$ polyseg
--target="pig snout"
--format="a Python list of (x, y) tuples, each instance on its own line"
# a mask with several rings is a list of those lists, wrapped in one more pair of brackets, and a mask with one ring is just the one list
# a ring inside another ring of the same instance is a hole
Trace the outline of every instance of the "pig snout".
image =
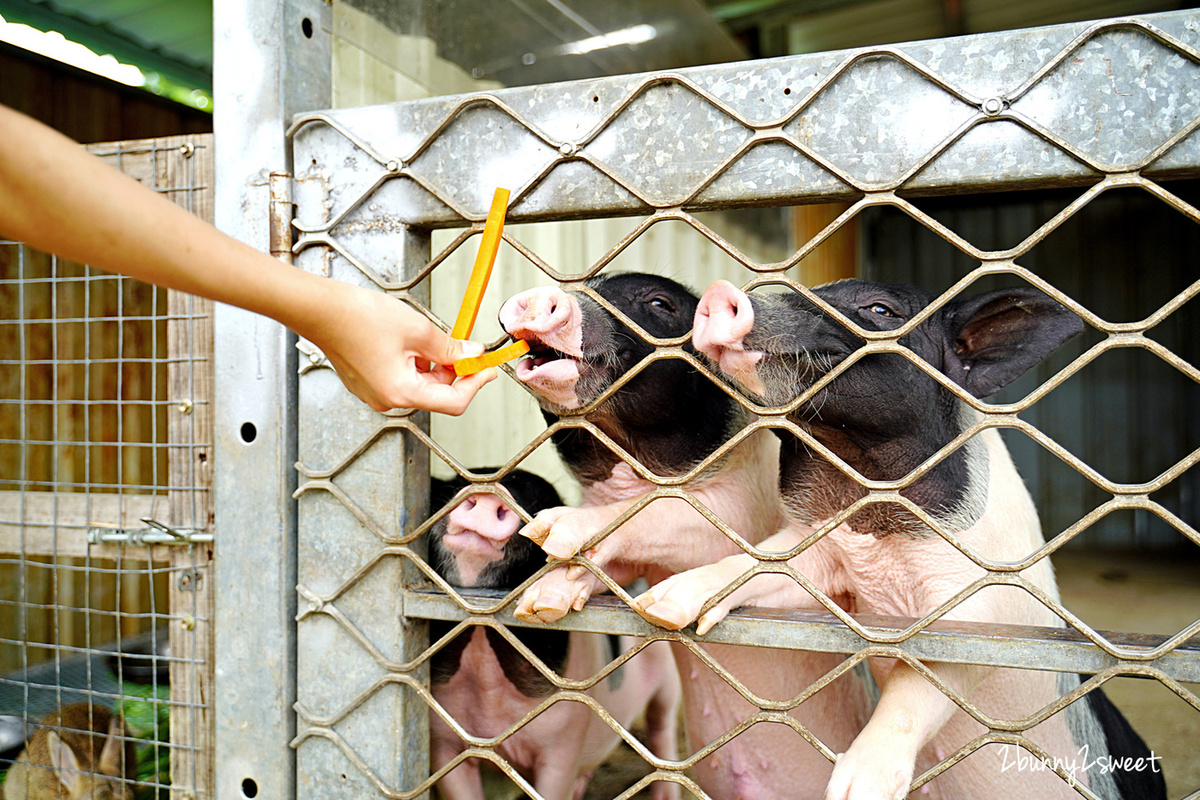
[(499, 320), (505, 331), (515, 338), (525, 340), (529, 346), (529, 354), (518, 363), (515, 370), (516, 378), (540, 395), (544, 407), (550, 407), (556, 412), (577, 408), (582, 404), (574, 388), (579, 379), (583, 354), (583, 313), (577, 298), (553, 285), (527, 290), (509, 298), (500, 309)]
[(531, 341), (576, 357), (582, 355), (582, 317), (578, 302), (569, 294), (554, 285), (527, 290), (511, 297), (503, 305), (499, 313), (499, 321), (504, 330), (515, 338)]
[(447, 521), (447, 533), (451, 535), (460, 533), (471, 532), (499, 544), (503, 544), (518, 530), (522, 523), (519, 516), (494, 495), (474, 495), (461, 502), (450, 514)]
[(718, 365), (720, 369), (750, 391), (763, 394), (764, 388), (755, 368), (762, 357), (762, 352), (745, 349), (745, 338), (754, 327), (755, 315), (749, 296), (727, 281), (721, 280), (710, 285), (701, 298), (697, 307), (693, 328), (693, 345)]

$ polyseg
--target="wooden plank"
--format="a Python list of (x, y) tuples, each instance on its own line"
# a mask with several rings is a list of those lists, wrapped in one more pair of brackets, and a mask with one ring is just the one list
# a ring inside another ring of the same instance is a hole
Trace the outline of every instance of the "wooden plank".
[[(133, 548), (106, 545), (87, 546), (87, 528), (93, 526), (133, 529), (145, 528), (144, 517), (162, 516), (166, 509), (165, 498), (151, 495), (85, 494), (77, 493), (0, 491), (0, 554), (11, 554), (24, 557), (125, 558), (134, 557)], [(164, 548), (157, 547), (150, 560), (165, 558)]]
[[(804, 286), (816, 286), (843, 279), (857, 277), (858, 259), (858, 222), (857, 217), (846, 223), (800, 262), (797, 277)], [(795, 248), (800, 249), (820, 233), (851, 206), (847, 202), (795, 206), (791, 211), (791, 222)]]
[[(212, 546), (174, 548), (168, 593), (172, 619), (169, 630), (171, 654), (170, 676), (172, 689), (171, 766), (173, 800), (191, 800), (213, 796), (213, 762), (214, 729), (210, 699), (213, 695), (213, 635)], [(170, 517), (173, 524), (183, 528), (211, 531), (213, 510), (211, 497), (212, 471), (213, 330), (211, 301), (172, 291), (168, 293), (168, 351), (167, 384), (171, 404), (168, 410), (168, 461)], [(190, 137), (161, 161), (166, 173), (162, 185), (178, 190), (168, 196), (210, 223), (213, 216), (212, 137)]]
[[(185, 529), (212, 531), (212, 302), (174, 291), (166, 294), (167, 391), (166, 424), (169, 525)], [(171, 568), (168, 592), (170, 613), (171, 747), (172, 799), (212, 797), (213, 724), (210, 700), (213, 690), (212, 651), (212, 546), (169, 547)], [(208, 222), (213, 221), (213, 140), (210, 134), (102, 144), (89, 148), (96, 154)]]

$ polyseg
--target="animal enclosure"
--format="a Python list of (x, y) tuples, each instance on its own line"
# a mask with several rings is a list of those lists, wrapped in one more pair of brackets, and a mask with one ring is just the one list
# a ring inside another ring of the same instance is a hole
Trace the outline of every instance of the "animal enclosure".
[[(803, 271), (838, 236), (859, 228), (864, 275), (921, 284), (944, 304), (970, 290), (1017, 285), (1038, 287), (1082, 318), (1088, 331), (1079, 349), (1063, 353), (993, 403), (959, 395), (985, 417), (962, 440), (999, 427), (1039, 495), (1047, 543), (1016, 563), (981, 562), (949, 534), (950, 544), (988, 571), (974, 591), (1001, 584), (1031, 589), (1019, 572), (1064, 548), (1111, 541), (1195, 549), (1196, 351), (1186, 320), (1194, 320), (1196, 223), (1195, 185), (1200, 107), (1196, 14), (1177, 14), (492, 92), (299, 115), (292, 128), (297, 266), (395, 294), (445, 324), (452, 314), (495, 185), (513, 190), (503, 245), (530, 285), (552, 280), (628, 320), (582, 281), (616, 269), (665, 272), (700, 289), (715, 277), (812, 296)], [(529, 783), (494, 752), (502, 739), (468, 738), (467, 754), (429, 776), (426, 719), (440, 712), (428, 690), (428, 659), (450, 639), (427, 642), (423, 619), (494, 627), (561, 690), (529, 717), (555, 702), (591, 702), (581, 692), (619, 670), (623, 657), (585, 683), (562, 680), (507, 633), (523, 586), (501, 598), (462, 595), (436, 576), (425, 561), (424, 535), (448, 509), (426, 507), (428, 471), (461, 474), (490, 492), (510, 469), (549, 460), (553, 431), (578, 427), (615, 447), (583, 414), (613, 394), (622, 380), (580, 411), (546, 426), (511, 426), (510, 404), (536, 405), (513, 380), (485, 388), (465, 422), (369, 412), (345, 393), (318, 352), (300, 344), (296, 770), (299, 795), (420, 796), (467, 756), (488, 760), (528, 793)], [(1052, 596), (1037, 597), (1068, 625), (1066, 631), (1018, 632), (937, 621), (965, 596), (918, 619), (858, 619), (827, 602), (828, 614), (733, 614), (702, 639), (707, 643), (766, 645), (847, 654), (842, 666), (794, 698), (760, 697), (707, 655), (694, 635), (658, 630), (628, 609), (630, 593), (581, 556), (613, 593), (557, 624), (573, 629), (666, 639), (691, 652), (759, 710), (675, 763), (657, 759), (621, 729), (649, 773), (620, 796), (632, 796), (655, 780), (674, 781), (703, 798), (689, 771), (753, 725), (784, 725), (832, 761), (833, 752), (787, 713), (869, 657), (995, 665), (1093, 676), (1031, 719), (1003, 721), (957, 698), (984, 732), (915, 776), (918, 789), (991, 743), (1029, 747), (1028, 729), (1120, 675), (1157, 681), (1189, 715), (1200, 711), (1196, 614), (1169, 636), (1098, 631)], [(1085, 263), (1051, 263), (1093, 208), (1111, 214), (1148, 205), (1167, 214), (1150, 238), (1183, 241), (1178, 250), (1152, 248), (1162, 263), (1111, 265), (1092, 275)], [(1150, 373), (1166, 410), (1154, 457), (1134, 470), (1080, 456), (1135, 413), (1109, 407), (1135, 401), (1137, 392), (1109, 385)], [(717, 225), (755, 208), (841, 202), (843, 210), (774, 259), (750, 254)], [(679, 487), (759, 429), (785, 429), (819, 452), (823, 447), (785, 417), (797, 403), (768, 408), (739, 397), (755, 420), (687, 476), (662, 476), (634, 462), (631, 470), (658, 487), (617, 523), (658, 499), (687, 496)], [(669, 226), (717, 256), (715, 265), (696, 270), (638, 246)], [(547, 228), (591, 250), (577, 263), (541, 253), (537, 243)], [(930, 464), (897, 482), (866, 482), (832, 459), (870, 491), (866, 503), (893, 502)], [(651, 339), (657, 359), (682, 359), (719, 381), (679, 340)], [(963, 227), (970, 208), (985, 209), (996, 192), (1022, 211)], [(864, 353), (910, 354), (887, 334), (860, 333)], [(1136, 289), (1138, 302), (1111, 314), (1108, 280)], [(762, 566), (803, 580), (775, 555), (741, 544)], [(1030, 206), (1019, 193), (1051, 188)], [(1198, 788), (1174, 785), (1173, 797)]]
[[(1128, 608), (1129, 626), (1107, 631), (1068, 602), (1040, 597), (1068, 627), (1032, 630), (940, 620), (948, 606), (917, 619), (856, 616), (830, 603), (826, 612), (735, 612), (704, 636), (653, 627), (628, 607), (633, 593), (584, 556), (574, 558), (612, 591), (549, 627), (673, 642), (755, 708), (717, 737), (663, 761), (584, 692), (619, 677), (642, 650), (629, 651), (583, 682), (561, 678), (513, 635), (522, 587), (501, 596), (455, 591), (427, 562), (427, 534), (450, 508), (429, 506), (429, 477), (462, 475), (486, 493), (516, 467), (543, 474), (572, 502), (580, 496), (549, 440), (556, 430), (604, 431), (582, 416), (633, 379), (622, 379), (581, 411), (546, 426), (533, 397), (505, 370), (461, 419), (372, 411), (348, 394), (315, 347), (271, 333), (269, 324), (0, 242), (0, 407), (0, 712), (31, 722), (72, 701), (124, 708), (152, 772), (138, 777), (139, 797), (425, 797), (467, 757), (490, 762), (495, 780), (534, 790), (496, 750), (520, 726), (555, 703), (582, 703), (619, 734), (636, 769), (606, 797), (640, 797), (653, 781), (670, 781), (704, 799), (694, 771), (752, 728), (771, 726), (831, 761), (835, 752), (790, 714), (872, 657), (1092, 675), (1033, 718), (1008, 720), (961, 700), (983, 733), (915, 773), (917, 791), (993, 744), (1028, 747), (1027, 731), (1103, 685), (1150, 686), (1189, 727), (1157, 734), (1189, 753), (1199, 744), (1200, 611), (1176, 606), (1172, 631), (1145, 632), (1140, 607)], [(1200, 14), (1190, 12), (322, 111), (287, 97), (287, 170), (266, 163), (258, 150), (272, 124), (253, 102), (237, 103), (241, 138), (224, 131), (222, 182), (245, 194), (219, 211), (271, 236), (270, 251), (302, 268), (398, 296), (447, 328), (454, 317), (494, 187), (513, 191), (501, 254), (475, 338), (503, 340), (494, 320), (504, 292), (552, 282), (618, 310), (582, 282), (593, 275), (648, 270), (701, 289), (714, 280), (811, 298), (814, 285), (849, 276), (918, 284), (946, 303), (984, 288), (1036, 286), (1082, 318), (1086, 333), (991, 402), (960, 396), (985, 417), (959, 443), (999, 428), (1039, 506), (1047, 543), (1016, 563), (981, 562), (988, 576), (971, 590), (1028, 585), (1020, 573), (1044, 559), (1115, 546), (1132, 561), (1150, 554), (1195, 558), (1200, 539), (1197, 317), (1200, 141)], [(469, 625), (493, 629), (556, 688), (527, 718), (495, 738), (470, 737), (463, 758), (430, 772), (430, 713), (455, 726), (430, 692), (429, 661)], [(97, 145), (96, 151), (197, 213), (212, 217), (211, 138)], [(293, 40), (328, 46), (325, 0), (288, 0), (282, 24), (250, 3), (250, 25), (218, 24), (218, 38), (254, 34), (254, 54), (279, 71), (282, 90), (318, 82), (331, 53), (299, 59)], [(769, 696), (740, 681), (710, 646), (726, 644), (843, 654), (839, 667), (794, 696)], [(757, 432), (777, 430), (822, 450), (785, 412), (729, 392), (753, 420), (688, 475), (661, 475), (618, 450), (632, 471), (657, 487), (625, 517), (686, 493), (682, 486)], [(722, 386), (724, 379), (676, 339), (645, 338), (657, 348), (647, 363), (682, 360)], [(867, 504), (891, 502), (947, 451), (899, 482), (865, 482)], [(864, 335), (863, 352), (918, 362), (893, 333)], [(778, 555), (741, 544), (738, 531), (712, 524), (769, 570), (803, 581)], [(1200, 790), (1181, 758), (1164, 760), (1172, 799)], [(452, 634), (430, 640), (428, 621), (449, 622)]]
[[(6, 770), (21, 748), (22, 738), (56, 708), (78, 703), (123, 713), (138, 759), (126, 768), (138, 797), (199, 797), (211, 793), (210, 673), (211, 599), (211, 318), (210, 303), (45, 255), (19, 243), (0, 243), (3, 358), (0, 362), (0, 640), (0, 711), (9, 725), (1, 770)], [(211, 220), (212, 156), (210, 135), (92, 145), (91, 152), (198, 215)]]

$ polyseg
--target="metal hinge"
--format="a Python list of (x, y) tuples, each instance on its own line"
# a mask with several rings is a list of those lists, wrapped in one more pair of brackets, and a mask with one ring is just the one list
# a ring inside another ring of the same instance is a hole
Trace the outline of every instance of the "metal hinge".
[(186, 545), (214, 542), (212, 533), (198, 530), (173, 528), (150, 518), (141, 518), (147, 527), (132, 530), (98, 525), (89, 526), (87, 533), (88, 543), (94, 545), (127, 545), (131, 546)]
[(271, 255), (288, 264), (293, 264), (293, 230), (292, 223), (295, 205), (292, 199), (292, 188), (291, 174), (287, 172), (271, 172), (269, 176), (269, 239)]

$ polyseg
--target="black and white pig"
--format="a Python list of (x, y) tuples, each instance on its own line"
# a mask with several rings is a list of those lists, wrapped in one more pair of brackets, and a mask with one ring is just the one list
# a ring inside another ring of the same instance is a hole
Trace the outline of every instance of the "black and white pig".
[[(531, 345), (529, 355), (516, 366), (516, 377), (535, 392), (548, 422), (578, 413), (639, 365), (642, 369), (584, 415), (614, 443), (661, 477), (684, 477), (746, 425), (746, 411), (731, 396), (681, 358), (663, 358), (642, 365), (655, 348), (588, 295), (551, 286), (525, 291), (507, 300), (499, 314), (504, 330)], [(741, 551), (685, 499), (661, 497), (650, 502), (586, 553), (621, 586), (640, 576), (651, 582)], [(556, 431), (553, 439), (565, 463), (582, 485), (582, 507), (544, 510), (523, 531), (553, 556), (569, 559), (655, 487), (590, 433), (577, 427)], [(752, 725), (695, 765), (696, 780), (713, 798), (755, 797), (764, 774), (790, 770), (789, 797), (819, 797), (831, 771), (831, 763), (788, 726), (763, 722)], [(765, 429), (748, 437), (682, 487), (750, 544), (777, 532), (783, 520), (777, 489), (778, 439)], [(661, 339), (686, 337), (691, 328), (698, 298), (681, 284), (656, 275), (624, 273), (591, 278), (586, 285), (652, 336)], [(674, 651), (683, 681), (683, 699), (688, 740), (693, 752), (741, 725), (758, 711), (688, 648), (676, 644)], [(778, 701), (795, 697), (841, 661), (841, 656), (773, 650), (767, 662), (761, 649), (705, 644), (708, 654), (759, 696)], [(791, 715), (833, 747), (847, 748), (870, 714), (864, 685), (852, 676), (843, 676), (793, 710)], [(586, 569), (561, 567), (540, 579), (527, 590), (516, 613), (527, 619), (552, 621), (581, 606), (602, 584)]]
[[(436, 653), (431, 662), (432, 694), (442, 708), (472, 736), (491, 739), (505, 732), (554, 692), (554, 685), (493, 628), (473, 625)], [(495, 493), (469, 494), (430, 529), (430, 564), (450, 585), (466, 588), (511, 590), (537, 571), (547, 559), (529, 539), (514, 535), (521, 526), (522, 518)], [(548, 800), (580, 800), (593, 772), (619, 744), (619, 736), (583, 703), (560, 700), (511, 735), (494, 748)], [(676, 731), (680, 691), (678, 674), (667, 647), (654, 642), (587, 692), (626, 729), (644, 715), (651, 752), (665, 760), (677, 759)], [(593, 676), (638, 640), (585, 633), (518, 628), (511, 631), (549, 668), (566, 679), (585, 680)], [(499, 482), (528, 513), (562, 504), (559, 495), (545, 479), (518, 469)], [(438, 782), (447, 800), (484, 800), (478, 762), (467, 758)], [(466, 744), (443, 717), (431, 711), (431, 758), (435, 772), (466, 750)], [(463, 480), (435, 481), (431, 492), (434, 509), (447, 505), (467, 483)], [(660, 781), (653, 784), (651, 793), (655, 800), (679, 800), (678, 784)], [(431, 622), (431, 641), (438, 641), (452, 629), (449, 623)]]
[[(900, 354), (875, 353), (859, 358), (788, 417), (868, 481), (901, 481), (981, 417), (979, 413)], [(788, 562), (848, 611), (920, 618), (947, 602), (986, 573), (899, 502), (866, 505)], [(797, 293), (749, 296), (724, 281), (706, 290), (695, 320), (693, 343), (741, 386), (771, 405), (786, 405), (864, 346), (864, 339)], [(1009, 384), (1083, 328), (1078, 316), (1038, 291), (1027, 287), (950, 300), (898, 340), (969, 394), (983, 399)], [(923, 771), (987, 730), (902, 660), (871, 659), (881, 696), (870, 722), (837, 761), (825, 795), (831, 800), (904, 798), (916, 770)], [(977, 556), (998, 563), (1020, 563), (1044, 543), (1034, 504), (995, 428), (984, 428), (899, 492)], [(1095, 689), (1079, 701), (1030, 729), (1027, 736), (1101, 798), (1165, 798), (1165, 787), (1150, 752), (1103, 694)], [(763, 551), (787, 552), (865, 495), (865, 489), (796, 437), (783, 433), (780, 480), (789, 522), (777, 535), (759, 544)], [(1073, 787), (1015, 746), (992, 742), (923, 786), (935, 798), (1078, 798)], [(931, 670), (992, 718), (1018, 720), (1030, 717), (1079, 684), (1078, 675), (936, 663)], [(815, 294), (865, 331), (896, 330), (932, 304), (933, 295), (911, 287), (846, 280), (814, 289)], [(744, 553), (659, 583), (635, 601), (645, 614), (669, 628), (680, 628), (698, 618), (704, 604), (756, 563)], [(1063, 621), (1028, 592), (1018, 587), (988, 586), (953, 606), (943, 618), (1060, 627)], [(755, 576), (699, 618), (697, 630), (704, 633), (737, 606), (816, 607), (815, 599), (785, 575)], [(1019, 574), (1049, 597), (1058, 598), (1051, 563), (1043, 558)], [(1103, 769), (1107, 755), (1132, 757), (1135, 770), (1112, 773)], [(787, 797), (786, 790), (755, 797)]]

